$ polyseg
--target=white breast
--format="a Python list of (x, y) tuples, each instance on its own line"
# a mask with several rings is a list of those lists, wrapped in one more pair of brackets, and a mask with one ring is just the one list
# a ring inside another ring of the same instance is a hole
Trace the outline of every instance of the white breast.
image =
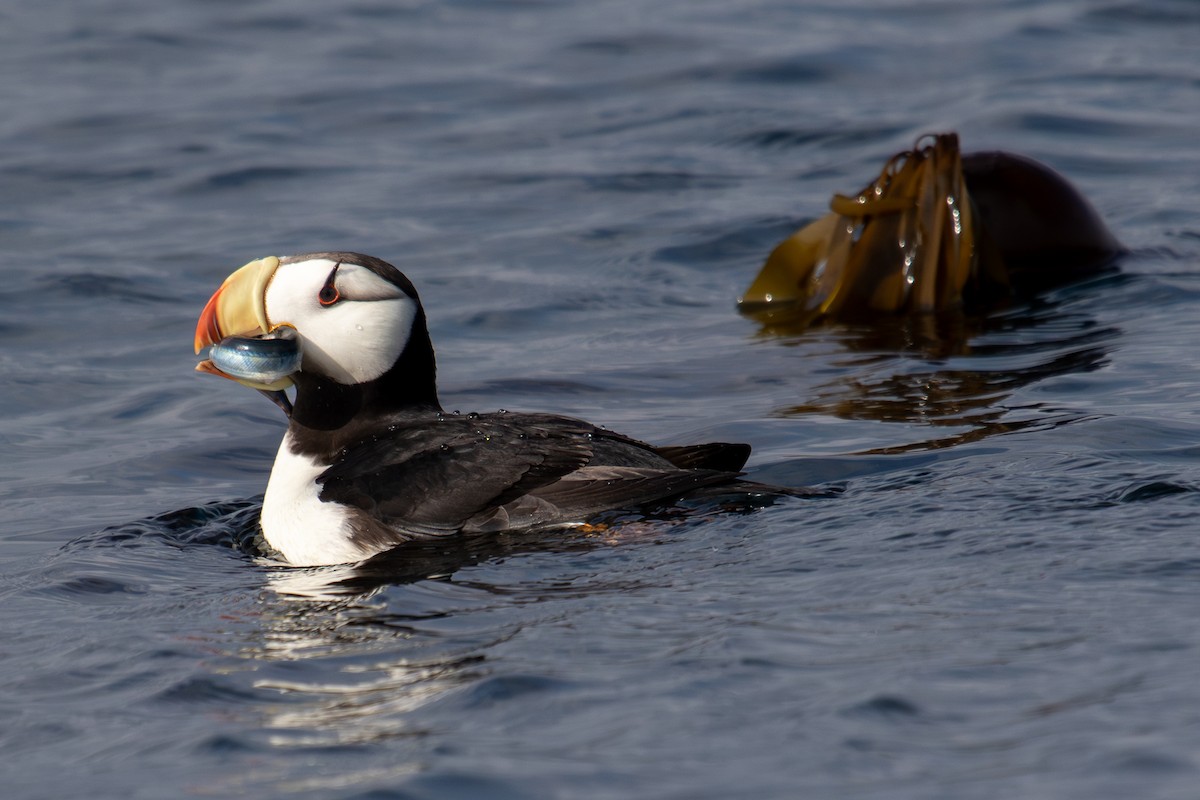
[(375, 551), (365, 551), (352, 541), (348, 511), (341, 505), (320, 501), (320, 488), (315, 480), (327, 466), (292, 451), (290, 432), (283, 437), (268, 483), (261, 516), (261, 526), (266, 541), (291, 564), (297, 566), (315, 566), (359, 562)]

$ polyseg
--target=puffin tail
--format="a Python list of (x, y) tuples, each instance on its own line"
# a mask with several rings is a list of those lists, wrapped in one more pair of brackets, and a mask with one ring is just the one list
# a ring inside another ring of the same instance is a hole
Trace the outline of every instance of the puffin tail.
[(696, 445), (655, 447), (655, 452), (680, 469), (702, 469), (733, 473), (741, 472), (751, 452), (750, 445), (739, 443), (725, 443), (717, 442)]

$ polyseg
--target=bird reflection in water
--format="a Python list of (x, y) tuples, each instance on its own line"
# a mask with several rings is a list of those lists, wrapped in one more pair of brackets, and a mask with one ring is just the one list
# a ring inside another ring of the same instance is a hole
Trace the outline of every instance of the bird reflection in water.
[(1005, 407), (1005, 398), (1021, 387), (1052, 376), (1092, 371), (1106, 364), (1108, 348), (1118, 332), (1045, 296), (1053, 289), (1075, 283), (1116, 279), (1115, 263), (1124, 250), (1083, 196), (1063, 177), (1031, 159), (1003, 152), (961, 155), (955, 133), (920, 138), (913, 149), (891, 157), (875, 180), (853, 196), (835, 195), (828, 214), (796, 232), (774, 249), (739, 303), (741, 311), (761, 324), (761, 335), (789, 344), (819, 325), (857, 358), (835, 362), (843, 374), (818, 388), (811, 400), (776, 410), (782, 416), (822, 415), (967, 429), (949, 436), (869, 452), (943, 448), (1001, 433), (1076, 420), (1081, 414), (1034, 405)]
[[(456, 630), (453, 621), (458, 612), (480, 605), (479, 592), (447, 580), (456, 572), (489, 556), (454, 537), (447, 541), (399, 547), (396, 556), (355, 565), (308, 568), (282, 567), (263, 559), (266, 582), (259, 599), (259, 639), (241, 648), (240, 657), (269, 665), (305, 661), (304, 669), (259, 668), (255, 689), (277, 692), (283, 701), (272, 707), (264, 720), (271, 745), (282, 748), (336, 746), (387, 741), (404, 751), (406, 739), (413, 743), (412, 760), (397, 759), (399, 773), (418, 770), (421, 738), (429, 734), (419, 714), (420, 709), (487, 675), (487, 651), (513, 633), (502, 626), (491, 630)], [(255, 555), (255, 531), (248, 531), (238, 546)]]
[[(504, 562), (543, 553), (586, 553), (637, 538), (644, 541), (696, 520), (708, 511), (695, 506), (662, 510), (656, 525), (644, 521), (644, 515), (610, 515), (606, 522), (537, 535), (450, 536), (438, 541), (409, 542), (357, 565), (299, 568), (266, 565), (266, 585), (259, 598), (258, 640), (244, 644), (238, 656), (256, 663), (255, 689), (278, 693), (279, 701), (265, 708), (263, 726), (273, 748), (304, 748), (386, 743), (395, 753), (396, 776), (419, 769), (431, 723), (422, 709), (432, 703), (491, 704), (492, 693), (505, 691), (505, 673), (490, 662), (506, 643), (545, 618), (536, 605), (549, 600), (559, 615), (563, 599), (634, 592), (656, 576), (618, 578), (591, 568), (565, 575), (559, 565), (539, 579), (536, 569), (504, 568)], [(246, 529), (234, 545), (254, 554), (255, 531)], [(336, 778), (350, 783), (360, 779), (348, 763), (347, 774)], [(300, 669), (289, 664), (304, 660)]]

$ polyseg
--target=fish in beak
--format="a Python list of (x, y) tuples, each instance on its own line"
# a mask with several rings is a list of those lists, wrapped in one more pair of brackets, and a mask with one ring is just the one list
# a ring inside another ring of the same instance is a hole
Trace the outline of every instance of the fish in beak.
[[(208, 301), (200, 316), (195, 333), (194, 345), (197, 355), (205, 348), (213, 348), (213, 352), (196, 366), (196, 371), (221, 376), (261, 392), (290, 414), (290, 404), (282, 392), (293, 384), (289, 377), (232, 374), (218, 367), (213, 358), (221, 347), (225, 347), (229, 354), (256, 355), (246, 350), (254, 345), (249, 340), (274, 334), (274, 328), (266, 316), (265, 303), (266, 289), (280, 263), (277, 257), (267, 257), (250, 262), (230, 275)], [(236, 339), (236, 344), (222, 344), (232, 338)], [(283, 344), (271, 340), (270, 344)], [(222, 360), (229, 363), (228, 357)]]

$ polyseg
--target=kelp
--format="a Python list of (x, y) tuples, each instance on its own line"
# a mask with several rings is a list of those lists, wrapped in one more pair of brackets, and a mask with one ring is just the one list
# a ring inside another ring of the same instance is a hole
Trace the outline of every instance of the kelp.
[(834, 195), (829, 213), (794, 233), (775, 248), (739, 302), (740, 309), (767, 324), (786, 323), (792, 330), (825, 319), (863, 321), (883, 315), (917, 315), (950, 310), (984, 310), (998, 306), (1018, 295), (1079, 276), (1111, 262), (1122, 249), (1084, 198), (1061, 176), (1039, 163), (1004, 152), (962, 157), (956, 133), (922, 135), (911, 149), (889, 158), (878, 177), (852, 196)]

